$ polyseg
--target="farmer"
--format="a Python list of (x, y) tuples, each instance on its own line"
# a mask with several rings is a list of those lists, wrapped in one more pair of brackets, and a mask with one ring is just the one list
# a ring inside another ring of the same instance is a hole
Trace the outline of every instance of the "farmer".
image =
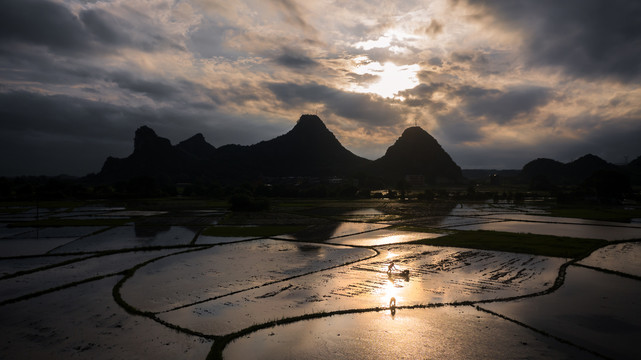
[(393, 261), (389, 264), (387, 272), (389, 274), (391, 274), (393, 270), (397, 270), (399, 269), (395, 267), (395, 265), (394, 261)]

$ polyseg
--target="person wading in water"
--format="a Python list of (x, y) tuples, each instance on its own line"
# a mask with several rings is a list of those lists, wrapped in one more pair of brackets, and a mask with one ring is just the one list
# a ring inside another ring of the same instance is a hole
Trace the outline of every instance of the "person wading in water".
[(395, 267), (395, 264), (393, 260), (389, 265), (387, 271), (388, 275), (392, 273), (393, 270), (397, 270), (399, 269)]

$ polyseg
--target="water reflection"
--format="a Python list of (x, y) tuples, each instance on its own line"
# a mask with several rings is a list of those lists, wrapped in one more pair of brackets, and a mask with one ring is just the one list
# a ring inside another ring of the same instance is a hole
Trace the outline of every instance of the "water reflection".
[(504, 359), (528, 358), (535, 359), (555, 358), (596, 359), (594, 355), (550, 337), (541, 336), (530, 330), (508, 321), (476, 310), (470, 307), (404, 310), (391, 317), (385, 312), (377, 312), (336, 316), (294, 323), (262, 330), (232, 342), (224, 350), (223, 359), (317, 359), (322, 360), (339, 358), (350, 359)]
[(397, 297), (401, 303), (403, 299), (400, 295), (400, 291), (399, 290), (403, 287), (396, 284), (393, 277), (389, 276), (387, 282), (382, 286), (381, 291), (381, 303), (383, 308), (385, 305), (389, 305), (390, 308), (392, 308), (392, 302), (395, 308), (397, 303)]
[(581, 264), (624, 273), (641, 277), (641, 243), (637, 242), (633, 243), (628, 243), (616, 244), (605, 247), (598, 250), (593, 253), (587, 258), (579, 262)]
[(377, 246), (390, 244), (405, 243), (425, 239), (437, 238), (445, 234), (414, 232), (383, 229), (356, 235), (332, 239), (328, 241), (330, 243), (344, 245), (367, 246)]
[(338, 238), (365, 233), (384, 228), (390, 225), (384, 224), (353, 222), (337, 222), (333, 223), (316, 225), (293, 234), (278, 236), (279, 239), (292, 240), (311, 242), (325, 241), (329, 239)]
[[(396, 301), (396, 308), (431, 303), (489, 299), (533, 293), (548, 288), (558, 274), (558, 268), (566, 259), (538, 257), (529, 255), (404, 244), (378, 248), (380, 255), (370, 260), (294, 278), (289, 277), (315, 269), (351, 261), (347, 254), (365, 256), (373, 251), (360, 248), (347, 248), (339, 249), (323, 244), (329, 257), (322, 260), (301, 251), (280, 251), (284, 247), (293, 248), (295, 243), (281, 242), (278, 247), (274, 247), (268, 257), (263, 248), (255, 249), (258, 256), (249, 256), (251, 244), (247, 243), (226, 246), (180, 257), (189, 258), (189, 267), (172, 269), (163, 266), (164, 272), (173, 274), (171, 279), (157, 275), (153, 268), (167, 262), (162, 260), (140, 270), (128, 281), (123, 290), (128, 301), (140, 309), (149, 310), (161, 299), (180, 297), (179, 303), (251, 287), (278, 276), (290, 280), (234, 294), (212, 301), (176, 310), (158, 315), (162, 320), (208, 334), (222, 335), (277, 318), (299, 316), (312, 313), (337, 311), (343, 309), (378, 308), (385, 309), (385, 316), (389, 317), (388, 309), (392, 296)], [(386, 271), (390, 260), (395, 260), (401, 270), (410, 269), (411, 280), (398, 272), (389, 277)], [(205, 268), (220, 269), (221, 273), (200, 281), (192, 281), (192, 276), (200, 274)], [(136, 302), (132, 296), (144, 297), (144, 303)], [(396, 311), (396, 320), (401, 320), (398, 316), (406, 312)], [(189, 271), (175, 280), (179, 272)], [(217, 288), (207, 288), (211, 284), (217, 284)], [(175, 287), (168, 286), (168, 281), (175, 283)], [(229, 252), (214, 254), (228, 248)], [(232, 276), (227, 269), (235, 269)], [(388, 257), (389, 253), (393, 253), (396, 257)], [(213, 264), (211, 258), (219, 259)], [(283, 269), (284, 264), (291, 270)]]
[(566, 282), (562, 287), (553, 293), (545, 296), (523, 299), (519, 301), (484, 304), (483, 307), (541, 330), (603, 354), (605, 358), (628, 359), (639, 359), (639, 349), (638, 344), (641, 337), (641, 314), (638, 310), (641, 305), (641, 286), (638, 285), (638, 281), (579, 267), (572, 266), (567, 269)]
[(635, 239), (641, 237), (641, 229), (637, 228), (630, 228), (607, 226), (584, 225), (576, 224), (543, 223), (520, 221), (504, 221), (489, 223), (454, 227), (454, 229), (461, 230), (482, 230), (501, 231), (519, 233), (529, 233), (547, 235), (610, 240), (608, 241), (616, 240)]

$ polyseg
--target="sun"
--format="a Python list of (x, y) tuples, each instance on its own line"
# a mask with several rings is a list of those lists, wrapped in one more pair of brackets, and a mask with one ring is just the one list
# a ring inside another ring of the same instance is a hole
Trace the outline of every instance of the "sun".
[(354, 73), (360, 75), (371, 75), (376, 76), (377, 80), (370, 83), (360, 84), (354, 84), (350, 90), (363, 93), (373, 93), (385, 98), (396, 98), (403, 100), (405, 99), (401, 96), (396, 95), (400, 91), (413, 88), (420, 84), (417, 75), (420, 70), (419, 64), (403, 65), (397, 65), (391, 62), (386, 62), (383, 64), (373, 61), (368, 61), (361, 59), (356, 65), (353, 70)]

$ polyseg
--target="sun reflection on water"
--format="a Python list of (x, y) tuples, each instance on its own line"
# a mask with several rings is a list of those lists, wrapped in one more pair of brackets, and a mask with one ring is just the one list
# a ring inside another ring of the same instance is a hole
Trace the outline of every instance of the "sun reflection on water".
[(403, 283), (407, 281), (404, 277), (396, 275), (385, 275), (386, 277), (384, 284), (380, 289), (380, 301), (381, 307), (387, 307), (391, 308), (402, 305), (404, 298), (402, 291), (404, 287)]

